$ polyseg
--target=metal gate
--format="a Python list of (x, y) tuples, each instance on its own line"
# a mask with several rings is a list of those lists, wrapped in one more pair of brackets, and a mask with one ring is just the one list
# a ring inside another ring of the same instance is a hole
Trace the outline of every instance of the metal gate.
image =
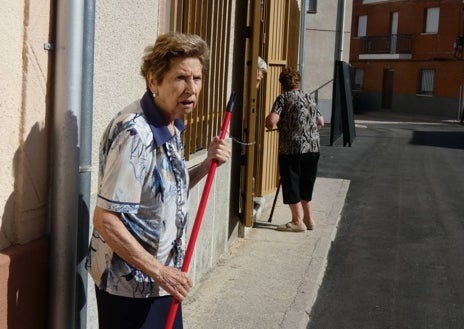
[[(250, 22), (251, 38), (247, 45), (247, 61), (252, 63), (245, 75), (245, 85), (249, 86), (249, 93), (244, 97), (246, 104), (248, 130), (245, 138), (248, 143), (255, 143), (253, 147), (247, 147), (245, 169), (241, 174), (245, 176), (243, 193), (245, 197), (244, 214), (245, 226), (253, 226), (253, 197), (266, 195), (276, 190), (279, 178), (277, 163), (278, 147), (278, 130), (265, 131), (264, 119), (270, 111), (275, 98), (282, 92), (278, 78), (280, 73), (284, 67), (289, 66), (297, 68), (299, 49), (300, 21), (300, 8), (297, 0), (250, 0)], [(264, 80), (261, 84), (259, 92), (253, 89), (256, 83), (257, 56), (263, 57), (268, 64), (268, 71)]]
[(223, 115), (223, 110), (227, 101), (230, 43), (230, 37), (232, 21), (232, 1), (200, 0), (178, 0), (171, 2), (171, 30), (196, 34), (202, 37), (211, 46), (210, 68), (199, 99), (198, 105), (195, 110), (184, 118), (186, 129), (184, 135), (185, 156), (188, 161), (190, 155), (201, 149), (205, 149), (213, 137), (219, 133)]
[[(297, 68), (299, 51), (300, 17), (299, 0), (243, 0), (242, 4), (247, 6), (247, 26), (243, 36), (246, 40), (244, 59), (245, 63), (243, 90), (243, 130), (242, 139), (248, 146), (243, 148), (244, 160), (240, 176), (241, 186), (239, 207), (245, 226), (252, 226), (253, 197), (266, 195), (276, 190), (278, 183), (277, 153), (278, 147), (278, 131), (265, 131), (264, 119), (269, 113), (275, 98), (281, 92), (278, 77), (282, 69), (286, 66)], [(233, 15), (232, 10), (239, 8), (238, 3), (231, 0), (177, 0), (171, 2), (170, 30), (199, 34), (211, 45), (211, 67), (196, 111), (185, 118), (186, 130), (184, 135), (186, 159), (199, 149), (205, 148), (211, 139), (219, 130), (223, 114), (222, 109), (227, 100), (227, 80), (231, 35)], [(257, 93), (256, 86), (258, 56), (263, 57), (268, 64), (268, 72)], [(235, 15), (241, 15), (236, 11)]]
[(264, 55), (267, 60), (268, 66), (268, 71), (266, 79), (264, 94), (261, 100), (263, 105), (260, 108), (260, 112), (264, 115), (257, 121), (257, 140), (259, 144), (257, 151), (257, 156), (256, 195), (261, 196), (274, 192), (278, 184), (279, 177), (277, 164), (278, 148), (278, 134), (277, 130), (267, 131), (264, 126), (264, 118), (269, 114), (275, 99), (281, 92), (281, 88), (278, 79), (283, 68), (287, 66), (292, 67), (297, 69), (298, 62), (299, 46), (300, 24), (299, 25), (300, 11), (297, 1), (279, 0), (269, 0), (265, 2), (265, 10), (266, 14), (264, 22)]

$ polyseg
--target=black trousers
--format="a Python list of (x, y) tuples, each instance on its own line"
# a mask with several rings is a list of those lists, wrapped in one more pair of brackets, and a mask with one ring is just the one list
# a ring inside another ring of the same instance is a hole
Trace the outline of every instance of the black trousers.
[[(131, 298), (113, 295), (99, 289), (95, 287), (98, 310), (99, 329), (164, 329), (168, 314), (172, 301), (172, 296), (167, 296), (152, 298)], [(181, 304), (179, 304), (173, 329), (183, 329), (183, 324)]]
[(318, 164), (320, 153), (318, 152), (310, 152), (308, 153), (291, 155), (279, 154), (279, 170), (282, 187), (283, 204), (294, 204), (299, 202), (302, 200), (311, 201), (315, 182), (317, 174)]

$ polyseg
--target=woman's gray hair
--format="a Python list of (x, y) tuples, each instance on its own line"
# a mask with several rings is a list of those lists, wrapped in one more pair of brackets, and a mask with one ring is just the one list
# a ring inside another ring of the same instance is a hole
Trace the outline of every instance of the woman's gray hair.
[(207, 72), (209, 65), (209, 48), (207, 44), (200, 36), (193, 34), (187, 34), (176, 32), (169, 32), (158, 37), (154, 46), (146, 46), (141, 67), (141, 74), (145, 79), (148, 87), (148, 74), (152, 73), (155, 78), (157, 83), (161, 83), (166, 73), (170, 68), (171, 59), (176, 58), (198, 58), (202, 65), (203, 72)]
[(267, 65), (263, 58), (259, 57), (258, 58), (258, 70), (262, 70), (263, 72), (267, 72)]

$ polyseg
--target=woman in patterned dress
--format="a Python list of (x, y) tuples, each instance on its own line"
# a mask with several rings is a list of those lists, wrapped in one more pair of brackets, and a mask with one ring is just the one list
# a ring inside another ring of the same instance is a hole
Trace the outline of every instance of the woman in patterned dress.
[(311, 202), (314, 185), (316, 179), (318, 162), (320, 154), (320, 140), (318, 131), (324, 124), (323, 118), (317, 107), (316, 103), (310, 95), (299, 89), (300, 75), (294, 68), (284, 68), (279, 77), (283, 93), (276, 98), (270, 114), (266, 118), (266, 127), (271, 130), (276, 124), (279, 131), (279, 153), (278, 157), (280, 177), (282, 187), (283, 203), (289, 205), (292, 216), (291, 221), (277, 227), (278, 231), (301, 232), (314, 229), (314, 220), (311, 208)]

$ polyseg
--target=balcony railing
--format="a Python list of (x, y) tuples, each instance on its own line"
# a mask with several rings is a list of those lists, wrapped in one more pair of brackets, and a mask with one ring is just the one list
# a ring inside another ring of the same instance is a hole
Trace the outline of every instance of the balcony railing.
[(398, 55), (405, 54), (410, 56), (412, 49), (412, 34), (391, 34), (393, 35), (375, 36), (369, 36), (361, 37), (360, 54), (383, 54)]

